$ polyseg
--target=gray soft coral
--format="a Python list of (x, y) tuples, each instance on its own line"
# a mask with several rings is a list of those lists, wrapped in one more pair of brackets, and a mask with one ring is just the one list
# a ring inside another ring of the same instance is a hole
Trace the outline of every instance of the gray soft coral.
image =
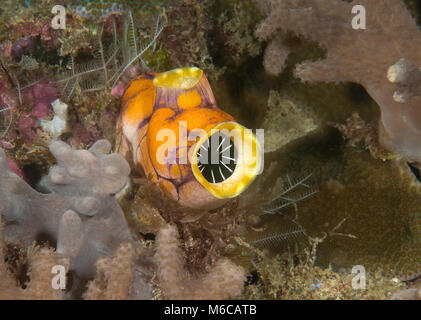
[(4, 230), (4, 236), (7, 241), (20, 242), (27, 247), (35, 240), (46, 238), (57, 242), (56, 251), (70, 258), (70, 269), (74, 270), (79, 277), (90, 278), (95, 274), (95, 263), (100, 257), (111, 256), (121, 243), (134, 243), (122, 211), (113, 195), (119, 191), (127, 184), (130, 167), (122, 156), (115, 154), (109, 154), (111, 146), (107, 140), (99, 140), (88, 150), (72, 150), (70, 146), (58, 140), (50, 145), (50, 150), (57, 160), (57, 165), (51, 168), (47, 179), (53, 193), (42, 194), (34, 190), (20, 178), (9, 170), (4, 152), (0, 148), (0, 210), (7, 225)]

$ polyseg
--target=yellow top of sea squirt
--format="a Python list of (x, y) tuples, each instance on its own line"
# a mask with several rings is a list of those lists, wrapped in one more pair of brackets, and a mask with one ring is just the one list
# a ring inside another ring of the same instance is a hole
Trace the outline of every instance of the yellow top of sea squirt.
[(186, 67), (184, 68), (179, 68), (164, 72), (161, 73), (154, 78), (153, 83), (156, 87), (169, 88), (190, 89), (194, 87), (200, 80), (202, 78), (203, 72), (202, 70), (196, 67)]

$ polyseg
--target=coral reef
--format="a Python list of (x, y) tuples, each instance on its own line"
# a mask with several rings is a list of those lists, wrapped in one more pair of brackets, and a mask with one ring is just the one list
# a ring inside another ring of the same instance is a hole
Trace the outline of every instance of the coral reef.
[(245, 280), (245, 271), (240, 267), (236, 265), (226, 258), (222, 258), (213, 266), (209, 272), (197, 278), (190, 278), (184, 266), (183, 252), (179, 246), (178, 233), (175, 227), (169, 225), (161, 229), (157, 237), (157, 251), (156, 255), (158, 267), (158, 277), (160, 284), (165, 296), (170, 299), (182, 299), (186, 300), (197, 299), (228, 299), (233, 298), (241, 294)]
[[(153, 298), (183, 299), (419, 299), (420, 258), (421, 212), (419, 170), (403, 161), (421, 161), (419, 144), (421, 81), (420, 31), (410, 14), (420, 19), (420, 6), (416, 0), (231, 0), (223, 1), (201, 0), (100, 0), (3, 0), (0, 11), (0, 148), (0, 210), (5, 225), (0, 240), (0, 299), (148, 299)], [(265, 171), (240, 197), (231, 200), (223, 207), (209, 211), (183, 208), (167, 197), (117, 154), (107, 154), (111, 148), (118, 151), (119, 139), (115, 128), (126, 83), (141, 74), (189, 66), (198, 66), (208, 74), (217, 100), (225, 111), (250, 128), (265, 128)], [(66, 266), (68, 287), (64, 290), (51, 290), (51, 266), (58, 264)], [(351, 268), (360, 263), (367, 271), (367, 290), (353, 290)], [(52, 6), (66, 5), (66, 30), (51, 28)], [(365, 6), (367, 29), (352, 30), (352, 7), (356, 4)], [(131, 178), (130, 186), (119, 192)]]
[(90, 278), (94, 273), (94, 264), (99, 257), (112, 254), (115, 249), (123, 242), (131, 242), (132, 238), (123, 214), (113, 195), (124, 187), (128, 180), (129, 166), (121, 156), (114, 154), (108, 155), (111, 146), (107, 140), (99, 140), (88, 150), (80, 150), (74, 151), (65, 143), (58, 141), (51, 144), (50, 149), (59, 163), (51, 168), (47, 180), (52, 192), (48, 194), (41, 194), (34, 190), (14, 174), (9, 171), (3, 151), (0, 151), (1, 165), (0, 193), (2, 218), (9, 224), (5, 227), (4, 234), (6, 241), (21, 243), (26, 246), (30, 245), (34, 240), (51, 240), (54, 244), (57, 240), (57, 251), (65, 256), (70, 257), (70, 269), (75, 271), (78, 276)]
[[(330, 1), (288, 0), (255, 2), (267, 17), (257, 28), (256, 35), (259, 39), (278, 41), (277, 37), (288, 31), (319, 43), (327, 50), (326, 59), (310, 62), (305, 62), (296, 66), (295, 75), (305, 81), (317, 81), (332, 82), (349, 81), (361, 84), (378, 104), (381, 110), (381, 116), (379, 128), (379, 137), (382, 145), (412, 160), (421, 159), (421, 150), (419, 146), (419, 114), (417, 106), (421, 101), (420, 96), (410, 96), (403, 104), (394, 100), (396, 85), (387, 80), (387, 70), (403, 57), (417, 67), (421, 65), (421, 56), (417, 46), (421, 40), (421, 32), (402, 1), (376, 1), (364, 0), (357, 3), (365, 8), (367, 28), (354, 30), (352, 26), (352, 8), (357, 2)], [(271, 50), (273, 57), (264, 59), (273, 61), (275, 70), (282, 70), (285, 54), (280, 54), (278, 50)], [(279, 67), (274, 63), (278, 59)]]

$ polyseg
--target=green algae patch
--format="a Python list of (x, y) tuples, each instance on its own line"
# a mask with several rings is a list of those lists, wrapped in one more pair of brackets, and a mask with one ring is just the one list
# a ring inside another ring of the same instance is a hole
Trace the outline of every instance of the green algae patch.
[(421, 273), (421, 263), (419, 259), (421, 253), (419, 219), (421, 208), (420, 185), (405, 162), (392, 160), (384, 161), (372, 158), (369, 153), (357, 148), (346, 147), (343, 154), (344, 167), (338, 174), (329, 176), (327, 169), (320, 171), (328, 174), (321, 175), (318, 187), (318, 194), (299, 206), (299, 223), (312, 234), (321, 234), (330, 230), (342, 220), (346, 219), (340, 229), (340, 233), (352, 235), (354, 237), (331, 237), (321, 244), (318, 250), (318, 265), (333, 265), (337, 268), (350, 268), (355, 265), (363, 265), (368, 272), (374, 273), (379, 271), (384, 275), (391, 278), (396, 277), (403, 280), (413, 279)]

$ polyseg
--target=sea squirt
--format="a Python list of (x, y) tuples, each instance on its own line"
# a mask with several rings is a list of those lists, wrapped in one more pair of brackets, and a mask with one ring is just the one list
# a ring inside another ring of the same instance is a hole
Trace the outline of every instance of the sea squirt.
[(262, 168), (262, 149), (259, 142), (251, 131), (236, 122), (233, 117), (218, 108), (207, 78), (201, 69), (193, 67), (175, 69), (167, 72), (142, 75), (129, 83), (122, 98), (122, 108), (118, 125), (122, 135), (120, 150), (122, 155), (131, 150), (134, 164), (140, 164), (147, 178), (161, 186), (169, 196), (184, 206), (203, 209), (212, 209), (221, 206), (230, 198), (237, 196), (247, 188)]

